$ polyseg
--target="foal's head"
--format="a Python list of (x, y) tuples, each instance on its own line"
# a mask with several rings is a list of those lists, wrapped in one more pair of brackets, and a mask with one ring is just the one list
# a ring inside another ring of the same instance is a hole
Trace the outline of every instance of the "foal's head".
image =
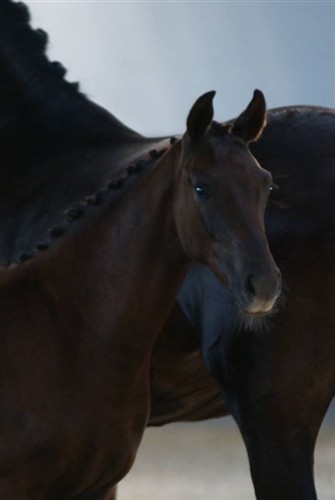
[(187, 130), (182, 140), (181, 164), (178, 170), (177, 189), (175, 204), (175, 217), (179, 236), (186, 254), (191, 258), (207, 264), (221, 281), (229, 284), (237, 299), (242, 311), (251, 314), (264, 314), (271, 310), (280, 292), (280, 275), (269, 249), (264, 228), (264, 214), (268, 196), (272, 186), (272, 176), (260, 166), (248, 148), (248, 143), (257, 139), (261, 134), (266, 122), (266, 107), (263, 94), (256, 90), (250, 103), (244, 112), (229, 126), (224, 126), (212, 121), (213, 115), (212, 101), (215, 93), (210, 92), (200, 97), (192, 107), (187, 120)]

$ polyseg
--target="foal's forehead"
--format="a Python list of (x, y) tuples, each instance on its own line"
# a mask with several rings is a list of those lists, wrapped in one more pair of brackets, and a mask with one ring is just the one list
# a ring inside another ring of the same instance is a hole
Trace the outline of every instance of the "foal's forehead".
[(236, 152), (241, 151), (250, 153), (247, 144), (238, 136), (232, 132), (230, 127), (221, 125), (215, 122), (213, 122), (208, 132), (204, 137), (203, 145), (204, 149), (208, 148), (222, 154), (235, 150)]
[(247, 144), (234, 134), (228, 133), (224, 137), (212, 136), (207, 137), (191, 154), (185, 165), (186, 170), (191, 174), (209, 177), (213, 179), (222, 180), (229, 178), (234, 179), (261, 179), (264, 170), (250, 151)]
[(223, 163), (246, 164), (254, 163), (255, 160), (250, 151), (246, 143), (234, 134), (229, 132), (224, 135), (220, 136), (216, 134), (209, 134), (203, 142), (202, 142), (194, 153), (194, 160), (200, 160), (203, 165), (212, 166)]

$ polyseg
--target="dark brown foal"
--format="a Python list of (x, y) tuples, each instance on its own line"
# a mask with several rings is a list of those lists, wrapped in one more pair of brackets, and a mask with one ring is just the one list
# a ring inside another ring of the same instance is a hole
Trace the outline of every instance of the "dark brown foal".
[(151, 354), (158, 335), (174, 303), (175, 297), (192, 261), (206, 263), (222, 282), (229, 283), (242, 308), (254, 314), (272, 309), (280, 290), (279, 274), (265, 239), (263, 217), (271, 180), (270, 174), (261, 168), (248, 149), (247, 144), (261, 133), (265, 120), (265, 101), (261, 92), (256, 91), (250, 105), (231, 126), (224, 127), (213, 122), (212, 91), (199, 98), (191, 110), (187, 122), (187, 132), (149, 172), (138, 178), (131, 169), (128, 176), (136, 184), (123, 196), (114, 197), (122, 182), (127, 186), (131, 181), (124, 179), (113, 180), (105, 190), (68, 212), (68, 218), (80, 219), (75, 225), (53, 228), (54, 238), (65, 232), (49, 249), (24, 263), (1, 269), (0, 294), (1, 344), (0, 357), (1, 434), (0, 497), (16, 500), (75, 499), (102, 499), (112, 494), (112, 488), (130, 469), (147, 422), (149, 411), (149, 371)]

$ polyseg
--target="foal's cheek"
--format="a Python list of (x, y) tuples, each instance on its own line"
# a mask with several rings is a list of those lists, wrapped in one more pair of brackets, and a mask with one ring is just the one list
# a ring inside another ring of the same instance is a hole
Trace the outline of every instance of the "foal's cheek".
[(175, 198), (174, 211), (175, 221), (179, 239), (182, 247), (185, 253), (190, 259), (198, 261), (207, 264), (207, 244), (209, 237), (206, 227), (202, 220), (197, 204), (194, 200), (192, 191), (188, 195), (183, 198), (179, 197)]
[(223, 250), (221, 245), (219, 245), (215, 242), (210, 245), (210, 247), (208, 250), (209, 257), (208, 258), (208, 263), (211, 270), (218, 280), (223, 284), (230, 287), (231, 281), (231, 272), (234, 267), (230, 257), (230, 252), (228, 251), (226, 245)]

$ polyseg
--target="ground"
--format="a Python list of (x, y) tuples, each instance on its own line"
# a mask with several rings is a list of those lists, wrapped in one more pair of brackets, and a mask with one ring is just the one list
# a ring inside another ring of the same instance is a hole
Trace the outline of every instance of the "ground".
[[(174, 424), (159, 428), (152, 428), (147, 430), (134, 466), (131, 472), (121, 484), (119, 491), (118, 500), (255, 500), (246, 454), (242, 441), (235, 425), (231, 418), (224, 418), (195, 424)], [(319, 433), (315, 461), (316, 478), (319, 500), (334, 500), (335, 484), (335, 400)]]

